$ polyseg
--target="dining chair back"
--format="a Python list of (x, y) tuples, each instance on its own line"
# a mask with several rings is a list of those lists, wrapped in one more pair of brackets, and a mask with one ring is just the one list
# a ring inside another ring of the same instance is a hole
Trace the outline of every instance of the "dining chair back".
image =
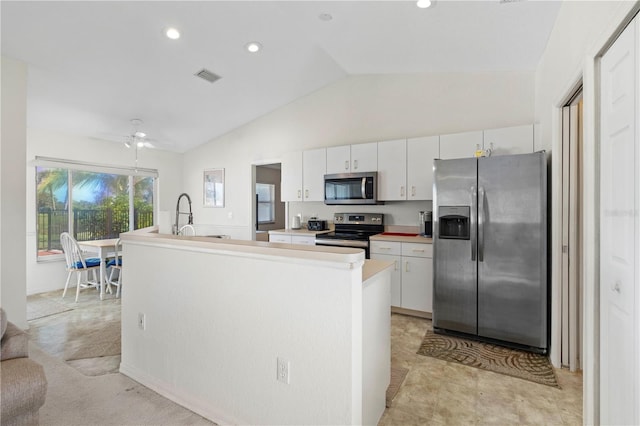
[[(98, 258), (85, 258), (76, 240), (67, 232), (63, 232), (60, 236), (60, 240), (65, 257), (66, 265), (66, 269), (68, 273), (62, 297), (64, 298), (66, 294), (72, 274), (76, 273), (77, 277), (76, 288), (76, 302), (78, 301), (80, 288), (99, 288), (99, 282), (95, 271), (100, 269), (101, 260)], [(93, 280), (89, 280), (89, 272), (93, 273)], [(82, 273), (86, 273), (86, 279), (82, 280)]]
[[(111, 293), (111, 285), (117, 286), (116, 298), (120, 297), (121, 288), (122, 280), (122, 266), (121, 245), (121, 241), (122, 240), (118, 239), (115, 244), (115, 253), (114, 258), (108, 261), (106, 266), (110, 268), (110, 272), (109, 276), (107, 280), (107, 292)], [(117, 277), (114, 277), (114, 275), (117, 271)]]

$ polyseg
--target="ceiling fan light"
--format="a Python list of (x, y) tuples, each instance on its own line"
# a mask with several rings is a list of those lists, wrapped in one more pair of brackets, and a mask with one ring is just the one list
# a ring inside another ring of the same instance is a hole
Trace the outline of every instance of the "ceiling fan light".
[(142, 138), (146, 137), (146, 133), (140, 131), (136, 131), (134, 134), (134, 136), (138, 138)]
[(130, 148), (131, 147), (131, 143), (129, 141), (125, 141), (124, 144), (126, 148)]
[(432, 5), (432, 1), (430, 0), (418, 0), (416, 4), (418, 8), (428, 8)]
[(142, 141), (138, 141), (137, 143), (137, 147), (139, 148), (143, 148), (144, 146), (144, 142)]

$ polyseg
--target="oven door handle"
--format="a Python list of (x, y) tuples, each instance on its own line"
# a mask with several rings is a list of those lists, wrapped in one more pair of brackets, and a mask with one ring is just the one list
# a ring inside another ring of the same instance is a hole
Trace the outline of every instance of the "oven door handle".
[(330, 246), (348, 247), (359, 248), (367, 248), (369, 244), (368, 241), (354, 240), (341, 240), (327, 239), (315, 238), (315, 245)]

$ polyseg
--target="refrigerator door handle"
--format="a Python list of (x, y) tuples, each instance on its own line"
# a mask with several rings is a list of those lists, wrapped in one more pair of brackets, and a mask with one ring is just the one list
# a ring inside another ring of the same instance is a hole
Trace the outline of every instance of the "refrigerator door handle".
[(475, 219), (477, 210), (476, 207), (477, 193), (475, 184), (470, 188), (471, 192), (471, 231), (471, 261), (476, 261), (476, 252), (477, 248), (476, 239), (476, 223)]
[(478, 194), (478, 261), (483, 263), (484, 257), (484, 220), (485, 222), (484, 213), (484, 200), (485, 192), (483, 187), (479, 187)]

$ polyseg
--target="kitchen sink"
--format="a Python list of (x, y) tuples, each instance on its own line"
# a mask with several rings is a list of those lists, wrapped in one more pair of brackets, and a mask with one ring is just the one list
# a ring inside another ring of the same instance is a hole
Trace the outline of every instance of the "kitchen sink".
[(391, 232), (384, 232), (379, 235), (386, 236), (397, 236), (414, 237), (419, 235), (416, 233), (411, 233)]

